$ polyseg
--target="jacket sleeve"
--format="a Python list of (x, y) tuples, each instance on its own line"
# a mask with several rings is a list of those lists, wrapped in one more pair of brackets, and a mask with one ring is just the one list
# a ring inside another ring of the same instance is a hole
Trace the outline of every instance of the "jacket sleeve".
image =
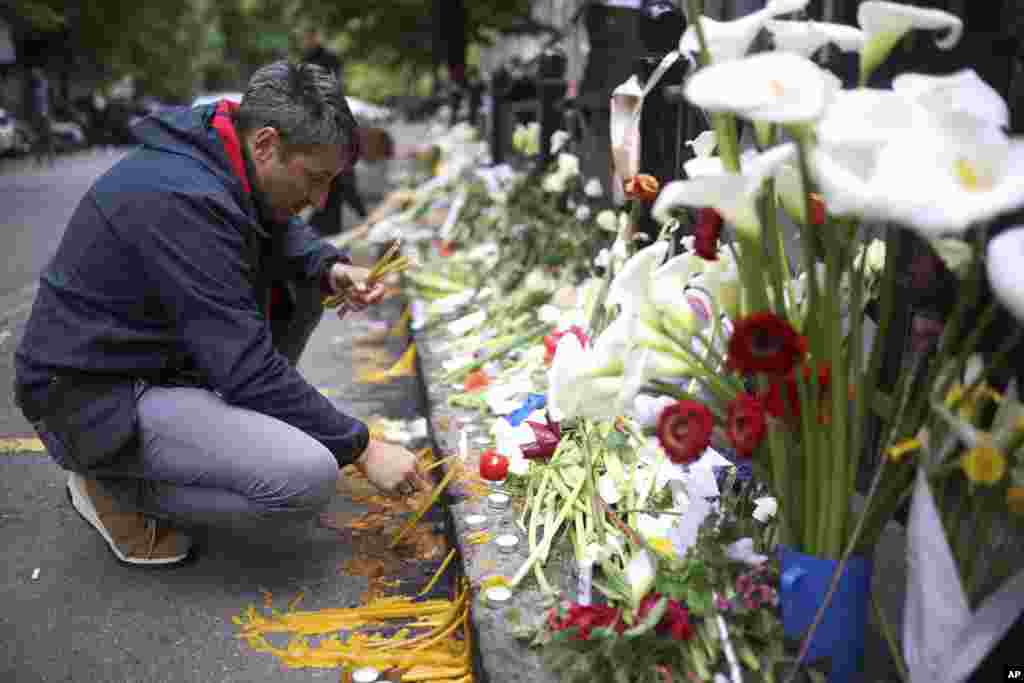
[(300, 218), (291, 219), (283, 232), (280, 254), (285, 267), (297, 276), (309, 279), (319, 278), (335, 262), (351, 263), (347, 249), (340, 249), (320, 238), (311, 226)]
[(248, 217), (207, 197), (160, 194), (139, 199), (149, 219), (133, 231), (148, 276), (185, 346), (215, 391), (228, 403), (253, 410), (281, 420), (302, 430), (324, 444), (334, 455), (340, 467), (349, 464), (364, 452), (369, 438), (365, 423), (339, 412), (326, 397), (309, 384), (273, 345), (268, 321), (257, 301), (253, 267), (247, 260), (244, 232), (251, 229)]

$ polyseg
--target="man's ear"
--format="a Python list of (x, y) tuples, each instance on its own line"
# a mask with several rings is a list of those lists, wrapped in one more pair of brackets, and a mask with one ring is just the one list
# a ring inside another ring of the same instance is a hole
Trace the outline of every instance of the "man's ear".
[(269, 126), (265, 126), (255, 131), (250, 138), (250, 142), (254, 161), (265, 163), (271, 160), (280, 153), (280, 148), (281, 140), (280, 135), (276, 129)]

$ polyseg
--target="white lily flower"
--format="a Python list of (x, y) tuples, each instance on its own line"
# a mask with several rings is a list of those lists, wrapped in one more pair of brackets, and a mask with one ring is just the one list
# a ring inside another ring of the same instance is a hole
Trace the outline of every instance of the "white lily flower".
[(875, 238), (869, 245), (860, 245), (858, 252), (853, 261), (853, 270), (860, 270), (862, 260), (866, 258), (866, 263), (864, 266), (865, 272), (868, 277), (876, 277), (880, 275), (884, 269), (886, 249), (885, 244), (882, 240)]
[(858, 52), (866, 42), (866, 34), (861, 30), (847, 25), (827, 22), (784, 20), (771, 19), (765, 23), (765, 28), (772, 34), (776, 51), (789, 52), (805, 57), (810, 57), (821, 48), (828, 44), (836, 45), (840, 50), (847, 52)]
[(616, 213), (609, 209), (604, 209), (597, 214), (595, 221), (600, 228), (608, 232), (617, 233), (618, 231), (618, 221)]
[(693, 546), (696, 542), (699, 530), (708, 515), (714, 510), (715, 506), (704, 499), (692, 497), (689, 501), (685, 513), (681, 519), (671, 530), (671, 538), (677, 557), (684, 557), (689, 548)]
[(635, 397), (633, 407), (633, 416), (642, 427), (649, 428), (655, 427), (659, 417), (664, 408), (675, 403), (675, 398), (664, 396), (656, 397), (640, 394)]
[(999, 93), (969, 68), (951, 74), (940, 76), (912, 73), (901, 74), (893, 79), (892, 86), (893, 92), (919, 104), (930, 113), (940, 117), (940, 126), (946, 122), (942, 119), (953, 119), (949, 123), (955, 126), (958, 117), (964, 117), (975, 125), (986, 125), (1000, 127), (1009, 127), (1009, 108)]
[(598, 178), (590, 178), (585, 184), (583, 190), (585, 195), (591, 198), (599, 198), (603, 196), (603, 188), (601, 182)]
[[(758, 33), (767, 21), (777, 16), (791, 13), (805, 8), (810, 0), (769, 0), (765, 8), (731, 21), (720, 22), (702, 15), (697, 18), (703, 30), (712, 64), (743, 57)], [(699, 53), (700, 49), (695, 23), (691, 22), (681, 38), (678, 49), (681, 53), (695, 55)]]
[(892, 49), (909, 30), (919, 29), (946, 33), (934, 41), (940, 49), (948, 50), (955, 46), (959, 40), (963, 29), (963, 23), (957, 16), (937, 9), (916, 7), (893, 2), (869, 0), (858, 5), (858, 23), (867, 35), (867, 40), (861, 51), (861, 68), (863, 72), (870, 73), (885, 60)]
[(639, 305), (649, 298), (648, 292), (650, 287), (653, 273), (663, 261), (669, 246), (668, 241), (660, 241), (640, 250), (628, 260), (610, 285), (606, 301), (608, 306), (621, 305), (625, 313), (634, 314), (639, 312)]
[(794, 144), (788, 143), (773, 148), (761, 154), (749, 157), (743, 166), (742, 173), (700, 177), (668, 183), (662, 190), (652, 208), (652, 216), (662, 224), (669, 219), (671, 210), (679, 206), (695, 208), (711, 207), (716, 209), (725, 219), (741, 230), (754, 236), (760, 235), (761, 226), (755, 202), (762, 189), (764, 179), (773, 174), (777, 168), (795, 156), (796, 148)]
[(643, 99), (643, 91), (635, 75), (615, 88), (611, 96), (610, 111), (610, 135), (613, 166), (616, 179), (612, 186), (616, 201), (621, 201), (624, 195), (622, 183), (639, 172), (640, 139), (639, 134), (639, 112)]
[(630, 589), (630, 593), (634, 604), (639, 605), (642, 600), (653, 586), (655, 581), (656, 565), (646, 550), (640, 550), (631, 557), (625, 568), (625, 577)]
[(776, 499), (772, 497), (763, 497), (754, 499), (755, 509), (752, 516), (758, 521), (763, 523), (774, 517), (777, 513), (778, 508), (778, 504)]
[(583, 222), (587, 221), (591, 215), (591, 210), (589, 206), (585, 204), (580, 204), (582, 205), (578, 206), (575, 212), (575, 217), (577, 221)]
[(833, 92), (838, 89), (834, 77), (805, 57), (785, 52), (767, 52), (736, 60), (711, 65), (698, 71), (688, 79), (685, 88), (686, 98), (695, 105), (707, 111), (728, 111), (751, 120), (779, 123), (802, 123), (816, 120), (821, 116)]
[(768, 556), (756, 553), (753, 548), (754, 543), (753, 539), (748, 537), (740, 539), (726, 547), (726, 557), (731, 560), (744, 563), (753, 566), (758, 566), (768, 560)]
[(571, 138), (570, 134), (566, 131), (562, 130), (557, 130), (551, 135), (550, 144), (550, 153), (555, 154), (559, 152)]
[(610, 343), (590, 350), (584, 350), (575, 335), (568, 334), (560, 339), (552, 365), (548, 373), (548, 407), (554, 420), (559, 421), (576, 417), (599, 419), (613, 418), (624, 412), (621, 397), (624, 365), (622, 357), (617, 357), (610, 351), (619, 351), (618, 347)]
[(710, 461), (705, 465), (700, 464), (706, 456), (702, 456), (701, 461), (690, 466), (684, 481), (689, 497), (695, 499), (713, 498), (721, 495)]
[(704, 175), (717, 175), (725, 172), (721, 159), (716, 156), (712, 156), (717, 143), (717, 137), (715, 131), (709, 130), (701, 133), (693, 140), (685, 143), (692, 148), (695, 156), (691, 159), (684, 163), (684, 170), (688, 178)]
[(850, 147), (873, 149), (910, 132), (920, 123), (920, 112), (915, 110), (910, 99), (889, 90), (859, 88), (851, 90), (843, 90), (835, 93), (823, 117), (816, 125), (816, 132), (820, 145), (825, 148)]
[(988, 278), (994, 293), (1003, 305), (1019, 320), (1024, 320), (1024, 281), (1021, 277), (1021, 264), (1024, 260), (1024, 225), (1018, 225), (1001, 233), (991, 240), (987, 247), (987, 258), (986, 263)]

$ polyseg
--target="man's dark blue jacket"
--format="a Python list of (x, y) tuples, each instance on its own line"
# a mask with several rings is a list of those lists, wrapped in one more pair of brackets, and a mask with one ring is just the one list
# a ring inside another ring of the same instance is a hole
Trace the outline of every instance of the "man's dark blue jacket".
[(16, 379), (30, 394), (41, 389), (56, 373), (83, 372), (146, 378), (160, 375), (184, 362), (228, 403), (274, 417), (305, 431), (329, 448), (342, 466), (354, 460), (366, 446), (369, 432), (363, 423), (340, 412), (274, 349), (267, 314), (268, 284), (271, 279), (318, 278), (344, 254), (316, 237), (307, 224), (296, 219), (285, 225), (262, 221), (258, 198), (247, 191), (243, 169), (235, 168), (214, 122), (217, 105), (178, 110), (147, 119), (134, 130), (142, 145), (96, 181), (74, 212), (56, 254), (44, 270), (27, 328), (16, 354)]

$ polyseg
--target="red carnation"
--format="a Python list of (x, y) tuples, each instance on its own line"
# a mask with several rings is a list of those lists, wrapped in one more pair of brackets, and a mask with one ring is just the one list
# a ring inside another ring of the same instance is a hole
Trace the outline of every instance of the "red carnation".
[(713, 418), (711, 413), (703, 404), (690, 400), (682, 400), (663, 409), (657, 422), (657, 434), (660, 442), (671, 461), (677, 464), (687, 464), (699, 459), (710, 443), (713, 426)]
[(694, 228), (695, 243), (694, 249), (698, 256), (707, 260), (717, 260), (718, 246), (722, 223), (722, 216), (714, 208), (703, 208), (698, 210), (696, 224)]
[[(688, 640), (693, 637), (694, 633), (692, 626), (689, 621), (689, 614), (682, 602), (672, 599), (668, 599), (664, 613), (656, 626), (656, 633), (663, 636), (667, 635), (676, 640)], [(642, 621), (654, 607), (661, 598), (661, 593), (653, 592), (645, 596), (642, 600), (638, 610), (638, 620)]]
[(614, 628), (616, 632), (621, 633), (625, 630), (625, 625), (621, 618), (621, 613), (618, 609), (605, 605), (585, 605), (573, 604), (569, 607), (568, 614), (559, 622), (560, 628), (555, 630), (564, 630), (568, 628), (578, 628), (574, 638), (578, 640), (589, 640), (594, 628)]
[(659, 181), (654, 176), (647, 174), (639, 174), (625, 181), (624, 188), (626, 196), (631, 199), (639, 199), (644, 202), (652, 202), (656, 199), (660, 189)]
[(750, 456), (763, 440), (766, 428), (765, 410), (758, 398), (748, 393), (740, 393), (728, 406), (726, 425), (726, 433), (727, 437), (738, 453), (744, 456)]
[[(796, 372), (795, 368), (784, 378), (775, 380), (759, 398), (766, 413), (779, 419), (796, 420), (801, 417), (801, 405), (799, 399), (799, 392), (796, 381)], [(829, 391), (831, 380), (830, 365), (824, 362), (818, 364), (818, 374), (817, 379), (819, 407), (827, 408), (826, 399)], [(803, 379), (809, 395), (813, 391), (810, 384), (811, 380), (811, 370), (809, 365), (803, 363), (802, 368)], [(825, 419), (826, 413), (821, 411), (818, 419)]]
[(549, 420), (548, 424), (543, 424), (531, 421), (526, 421), (533, 432), (536, 440), (520, 447), (525, 459), (532, 460), (545, 461), (551, 458), (557, 448), (561, 438), (560, 424)]
[(769, 312), (762, 311), (751, 314), (738, 320), (729, 341), (727, 367), (743, 374), (756, 373), (784, 376), (790, 372), (799, 358), (806, 352), (806, 339), (801, 335), (785, 320)]
[(561, 331), (556, 331), (544, 336), (543, 341), (546, 350), (545, 359), (545, 363), (549, 365), (553, 362), (557, 348), (558, 343), (565, 334), (571, 333), (575, 335), (583, 348), (587, 347), (589, 340), (585, 332), (578, 325), (572, 325), (569, 329)]

